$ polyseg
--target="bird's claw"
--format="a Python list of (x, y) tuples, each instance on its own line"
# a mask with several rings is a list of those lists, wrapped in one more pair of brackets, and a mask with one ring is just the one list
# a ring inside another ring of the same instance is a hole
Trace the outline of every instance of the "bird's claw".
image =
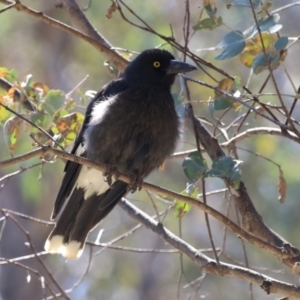
[(114, 177), (116, 181), (119, 178), (120, 174), (116, 167), (108, 164), (106, 164), (106, 169), (104, 173), (103, 172), (104, 180), (109, 184), (107, 185), (111, 186), (113, 182), (112, 180), (112, 177)]
[(132, 193), (136, 192), (138, 190), (139, 192), (142, 188), (143, 180), (142, 176), (136, 174), (132, 174), (130, 177), (129, 189), (131, 192)]

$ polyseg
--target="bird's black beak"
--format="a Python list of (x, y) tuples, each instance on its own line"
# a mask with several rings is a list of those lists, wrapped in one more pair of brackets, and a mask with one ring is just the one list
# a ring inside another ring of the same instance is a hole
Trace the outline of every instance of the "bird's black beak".
[(187, 63), (177, 60), (171, 60), (171, 61), (166, 71), (167, 71), (167, 74), (175, 74), (189, 72), (197, 69), (193, 66)]

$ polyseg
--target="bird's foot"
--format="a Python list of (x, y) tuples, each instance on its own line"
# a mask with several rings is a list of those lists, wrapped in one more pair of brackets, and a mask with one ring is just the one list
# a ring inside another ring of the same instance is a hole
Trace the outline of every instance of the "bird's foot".
[(107, 185), (111, 186), (113, 182), (112, 177), (114, 177), (116, 181), (119, 178), (120, 174), (118, 170), (117, 171), (117, 167), (106, 164), (106, 169), (104, 173), (103, 172), (104, 180), (109, 184)]
[(143, 181), (143, 177), (135, 173), (134, 173), (130, 175), (130, 178), (129, 189), (131, 192), (132, 193), (136, 192), (138, 190), (140, 191), (142, 188)]

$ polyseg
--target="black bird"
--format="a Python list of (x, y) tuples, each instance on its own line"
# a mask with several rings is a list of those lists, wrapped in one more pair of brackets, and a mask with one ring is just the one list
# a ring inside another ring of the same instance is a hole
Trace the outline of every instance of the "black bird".
[[(179, 133), (179, 123), (170, 90), (177, 74), (194, 70), (195, 67), (177, 60), (167, 50), (151, 49), (143, 52), (132, 61), (125, 70), (123, 74), (106, 85), (97, 93), (87, 108), (86, 115), (81, 131), (76, 140), (71, 153), (87, 158), (94, 162), (107, 166), (106, 178), (100, 171), (72, 162), (67, 162), (64, 171), (65, 173), (62, 184), (56, 200), (51, 219), (56, 218), (67, 199), (67, 203), (60, 216), (55, 227), (46, 241), (45, 248), (49, 253), (60, 253), (68, 259), (77, 259), (81, 254), (88, 234), (115, 206), (118, 202), (128, 191), (136, 189), (141, 183), (143, 178), (153, 170), (159, 167), (167, 157), (173, 153)], [(130, 185), (111, 176), (119, 173), (130, 176), (131, 180)]]

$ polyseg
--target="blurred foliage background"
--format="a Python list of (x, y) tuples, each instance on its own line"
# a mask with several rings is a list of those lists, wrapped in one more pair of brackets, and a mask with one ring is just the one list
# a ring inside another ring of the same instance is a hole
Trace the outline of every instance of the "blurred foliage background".
[[(90, 45), (79, 39), (16, 10), (12, 9), (0, 14), (0, 67), (17, 70), (20, 82), (30, 73), (35, 81), (45, 84), (50, 88), (68, 93), (88, 75), (79, 89), (72, 94), (77, 104), (75, 110), (83, 113), (88, 99), (82, 100), (82, 95), (88, 90), (98, 90), (111, 79), (104, 65), (105, 57)], [(281, 137), (261, 135), (248, 138), (237, 145), (254, 153), (239, 149), (239, 158), (244, 162), (242, 178), (257, 209), (269, 226), (293, 244), (299, 247), (299, 169), (299, 145)], [(92, 259), (90, 268), (82, 283), (70, 295), (71, 299), (151, 300), (174, 299), (178, 296), (178, 282), (181, 271), (180, 253), (142, 253), (104, 248), (94, 246), (91, 251), (100, 253)], [(33, 168), (2, 183), (0, 194), (0, 206), (44, 220), (49, 220), (53, 204), (62, 179), (64, 162), (59, 161)], [(219, 51), (196, 51), (216, 46), (231, 28), (244, 30), (254, 24), (250, 8), (232, 7), (227, 10), (228, 1), (216, 1), (219, 14), (227, 26), (221, 26), (212, 31), (199, 30), (194, 33), (189, 48), (234, 76), (239, 76), (243, 83), (247, 82), (250, 70), (241, 64), (238, 57), (223, 61), (213, 60)], [(90, 21), (114, 46), (139, 52), (145, 49), (156, 47), (164, 42), (157, 37), (125, 23), (116, 11), (110, 20), (105, 17), (111, 1), (93, 1), (85, 13)], [(182, 261), (183, 270), (180, 294), (180, 299), (250, 299), (248, 284), (240, 280), (206, 275), (200, 286), (190, 283), (203, 275), (200, 268), (184, 257)], [(126, 3), (161, 34), (170, 35), (170, 23), (177, 42), (183, 43), (183, 22), (185, 7), (184, 1), (172, 0), (158, 0), (148, 1), (126, 0)], [(1, 299), (43, 299), (43, 292), (40, 281), (32, 275), (30, 282), (26, 270), (11, 264), (5, 264), (0, 267), (1, 285)], [(170, 210), (163, 224), (178, 235), (181, 221), (181, 236), (195, 247), (200, 249), (211, 248), (203, 213), (193, 209), (180, 220)], [(60, 256), (42, 255), (42, 259), (53, 276), (64, 289), (70, 288), (84, 273), (88, 265), (91, 247), (87, 247), (79, 261), (66, 261)], [(287, 268), (274, 258), (256, 247), (247, 244), (246, 250), (250, 267), (278, 279), (298, 284), (298, 276), (292, 274)], [(185, 189), (187, 181), (181, 166), (182, 158), (167, 161), (164, 169), (153, 173), (146, 181), (180, 192)], [(134, 227), (137, 223), (125, 214), (118, 206), (89, 237), (89, 241), (94, 241), (100, 229), (104, 229), (101, 242), (108, 242)], [(25, 244), (26, 238), (13, 222), (9, 221), (3, 227), (0, 246), (1, 257), (12, 258), (32, 253)], [(142, 227), (116, 244), (126, 247), (157, 249), (171, 249), (160, 237)], [(300, 31), (299, 14), (300, 6), (280, 12), (281, 33), (290, 37), (297, 37)], [(37, 252), (43, 251), (43, 243), (52, 228), (30, 220), (19, 218), (20, 222), (30, 234)], [(211, 120), (206, 101), (213, 96), (212, 90), (191, 84), (191, 95), (197, 115)], [(55, 7), (56, 1), (42, 0), (25, 0), (21, 3), (69, 24), (69, 19), (60, 8)], [(244, 261), (243, 249), (239, 239), (234, 234), (226, 232), (226, 257), (221, 258), (227, 262)], [(288, 52), (284, 65), (295, 84), (299, 86), (300, 46), (297, 42)], [(282, 205), (278, 201), (277, 185), (279, 178), (279, 168), (262, 158), (255, 156), (256, 152), (276, 162), (283, 170), (288, 190), (286, 200)], [(229, 209), (229, 217), (236, 219), (235, 209), (221, 193), (208, 197), (209, 205), (222, 211)], [(151, 215), (155, 215), (155, 211), (147, 193), (143, 191), (127, 196), (135, 204)], [(282, 94), (293, 94), (293, 90), (281, 66), (274, 73), (277, 83)], [(217, 247), (224, 245), (224, 226), (211, 218), (213, 236)], [(27, 130), (22, 136), (14, 155), (21, 154), (32, 149), (32, 141)], [(183, 129), (182, 139), (178, 147), (178, 151), (196, 148), (194, 137)], [(191, 0), (191, 26), (197, 24), (202, 7), (202, 1)], [(255, 94), (267, 75), (263, 73), (251, 77), (249, 88)], [(250, 117), (245, 125), (245, 129), (257, 126), (273, 126), (264, 119)], [(33, 164), (38, 159), (0, 170), (1, 177), (19, 169)], [(207, 190), (211, 191), (225, 187), (221, 180), (209, 178), (207, 182)], [(268, 297), (258, 286), (253, 286), (254, 299), (274, 299), (274, 294)], [(1, 160), (10, 158), (3, 134), (0, 134)], [(197, 71), (191, 76), (211, 84), (216, 84), (201, 71)], [(242, 112), (230, 111), (223, 121), (228, 124)], [(35, 269), (42, 268), (35, 258), (23, 262)], [(272, 10), (293, 1), (273, 0)], [(279, 103), (276, 97), (269, 96), (263, 99), (272, 104)], [(269, 82), (264, 92), (274, 92), (273, 84)], [(156, 202), (160, 211), (169, 206), (162, 202)], [(283, 96), (285, 102), (289, 108), (293, 99)], [(88, 0), (77, 0), (81, 7), (88, 5)], [(180, 88), (178, 81), (173, 92), (179, 94)], [(299, 107), (294, 113), (295, 118), (299, 117)], [(221, 81), (220, 74), (213, 74)]]

